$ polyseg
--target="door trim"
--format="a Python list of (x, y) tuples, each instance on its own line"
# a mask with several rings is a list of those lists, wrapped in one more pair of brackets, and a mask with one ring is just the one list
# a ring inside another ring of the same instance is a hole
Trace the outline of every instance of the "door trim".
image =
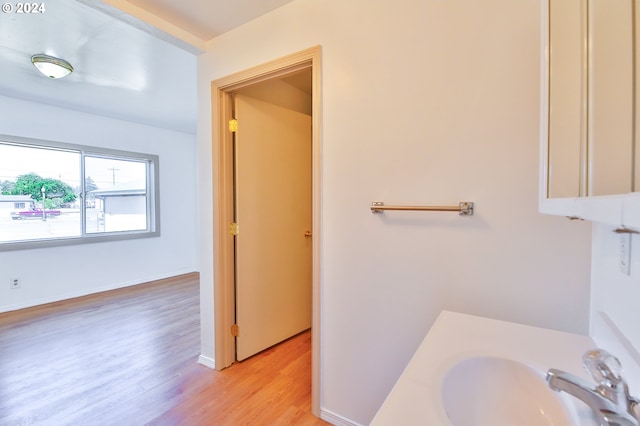
[(235, 362), (235, 343), (230, 331), (235, 318), (234, 284), (234, 241), (228, 226), (234, 221), (233, 184), (233, 157), (231, 140), (232, 136), (227, 124), (231, 116), (232, 106), (231, 91), (267, 80), (280, 77), (305, 68), (311, 68), (312, 74), (312, 233), (313, 237), (312, 248), (312, 364), (311, 370), (312, 398), (311, 404), (313, 414), (320, 417), (320, 396), (321, 384), (320, 379), (321, 363), (320, 336), (321, 314), (320, 304), (321, 268), (321, 145), (321, 50), (319, 45), (211, 82), (212, 120), (213, 129), (212, 136), (212, 163), (215, 168), (213, 175), (214, 249), (213, 255), (214, 273), (215, 366), (219, 371)]

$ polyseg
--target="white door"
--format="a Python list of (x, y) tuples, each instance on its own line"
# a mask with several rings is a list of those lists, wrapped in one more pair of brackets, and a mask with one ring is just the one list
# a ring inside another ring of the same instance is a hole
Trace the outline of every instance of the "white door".
[(236, 216), (240, 231), (236, 237), (236, 322), (240, 328), (236, 341), (237, 360), (242, 360), (311, 327), (312, 286), (311, 281), (311, 188), (311, 120), (310, 116), (242, 95), (235, 95), (235, 114), (238, 124), (235, 140)]

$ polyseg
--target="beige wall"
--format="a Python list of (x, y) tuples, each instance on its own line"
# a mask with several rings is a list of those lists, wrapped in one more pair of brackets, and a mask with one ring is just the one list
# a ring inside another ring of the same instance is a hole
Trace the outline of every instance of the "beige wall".
[[(201, 214), (202, 354), (213, 358), (212, 238), (212, 222), (211, 81), (315, 45), (322, 45), (322, 248), (322, 374), (321, 407), (325, 416), (344, 419), (344, 423), (368, 423), (440, 311), (446, 309), (574, 332), (588, 332), (589, 294), (590, 225), (538, 214), (539, 6), (538, 0), (426, 0), (373, 1), (298, 0), (209, 42), (207, 52), (199, 57), (199, 159)], [(373, 215), (368, 208), (372, 201), (406, 204), (436, 204), (475, 201), (476, 216), (462, 218), (453, 213), (395, 212)]]
[(312, 112), (311, 97), (310, 93), (311, 89), (311, 82), (310, 69), (303, 71), (309, 75), (308, 82), (305, 88), (309, 93), (291, 85), (280, 79), (275, 79), (249, 86), (238, 91), (238, 92), (256, 99), (307, 115), (311, 115)]

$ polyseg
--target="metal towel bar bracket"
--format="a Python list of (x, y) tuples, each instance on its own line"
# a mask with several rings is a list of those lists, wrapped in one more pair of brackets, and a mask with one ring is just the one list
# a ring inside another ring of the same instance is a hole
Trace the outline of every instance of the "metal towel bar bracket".
[(458, 206), (403, 206), (385, 205), (384, 202), (372, 202), (370, 208), (373, 213), (381, 213), (386, 210), (411, 211), (457, 211), (462, 216), (474, 215), (474, 202), (460, 202)]

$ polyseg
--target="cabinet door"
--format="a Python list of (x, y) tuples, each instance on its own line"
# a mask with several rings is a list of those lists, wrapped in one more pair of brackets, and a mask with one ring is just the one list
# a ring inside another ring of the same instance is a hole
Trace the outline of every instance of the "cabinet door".
[(588, 32), (589, 36), (588, 69), (589, 79), (588, 98), (588, 168), (589, 174), (588, 195), (611, 195), (631, 192), (633, 179), (634, 97), (634, 57), (633, 0), (588, 0)]
[(586, 174), (587, 120), (586, 102), (587, 90), (587, 43), (587, 5), (584, 0), (549, 0), (549, 44), (548, 95), (549, 99), (548, 120), (548, 156), (547, 197), (552, 198), (575, 197), (586, 195)]
[(543, 111), (543, 184), (542, 193), (543, 199), (552, 199), (621, 194), (626, 194), (638, 187), (638, 172), (634, 173), (639, 150), (634, 148), (635, 143), (637, 107), (635, 50), (637, 46), (635, 24), (636, 0), (550, 0), (544, 3), (543, 47), (549, 49), (545, 56), (547, 61), (543, 83), (543, 100), (548, 101), (547, 109)]

